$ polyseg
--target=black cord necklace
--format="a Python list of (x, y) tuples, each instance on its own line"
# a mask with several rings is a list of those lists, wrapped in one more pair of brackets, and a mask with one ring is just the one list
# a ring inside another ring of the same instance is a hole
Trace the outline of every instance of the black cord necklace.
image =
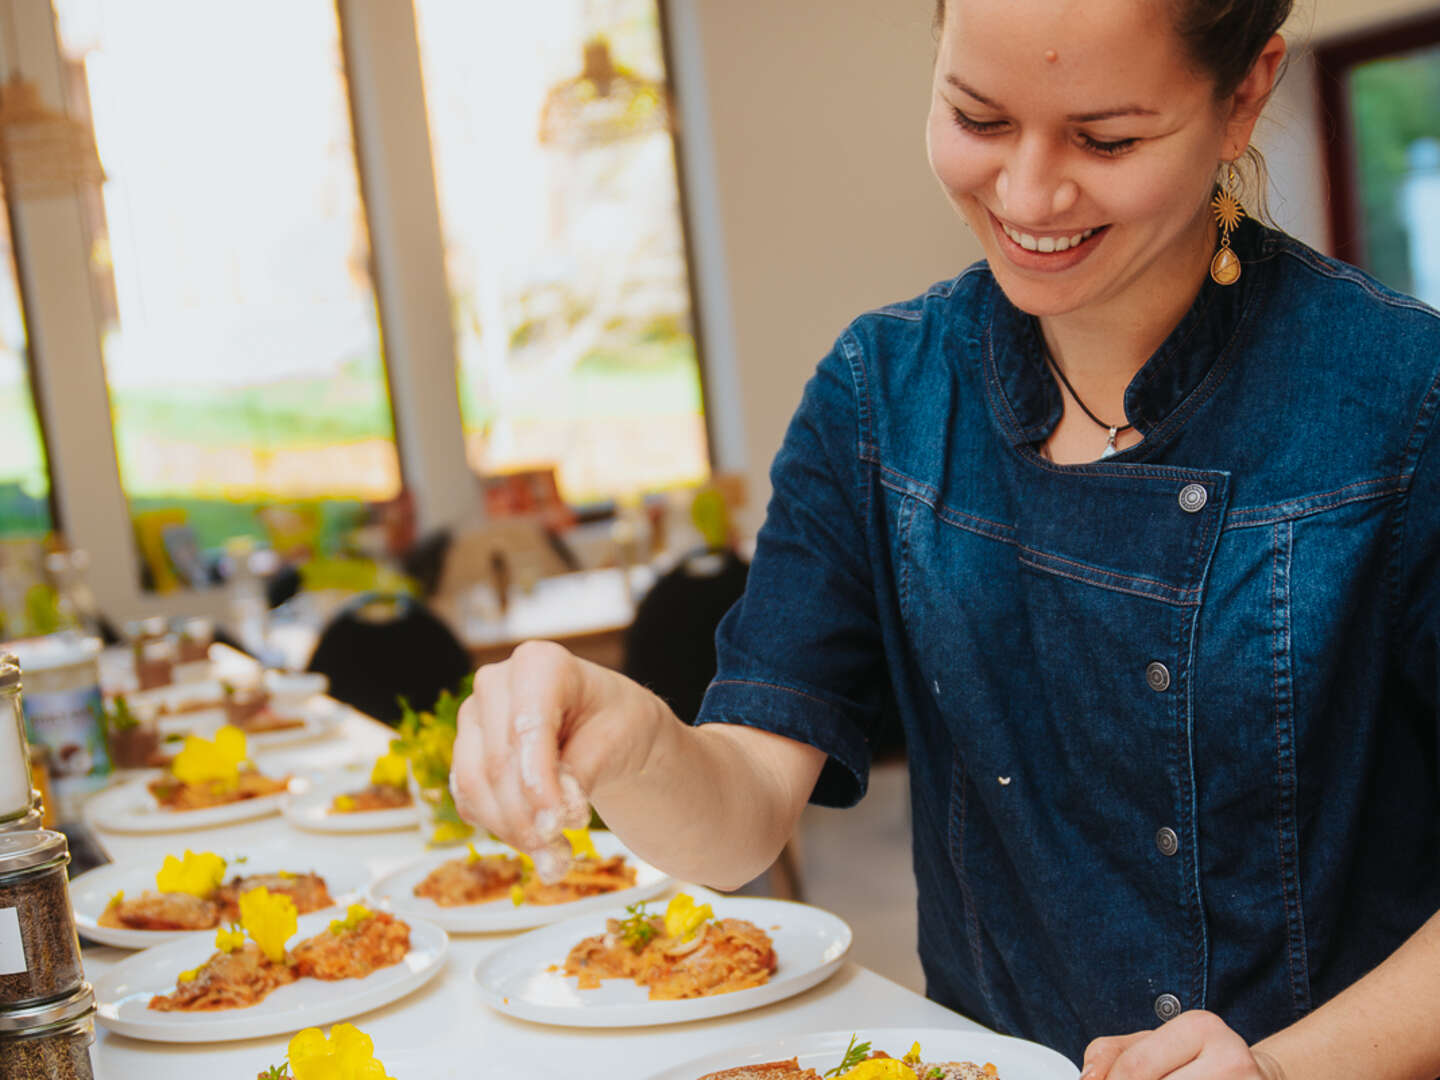
[(1109, 424), (1099, 418), (1086, 406), (1054, 359), (1049, 349), (1042, 344), (1047, 363), (1084, 414), (1098, 426), (1108, 431), (1107, 444), (1101, 455), (1102, 459), (1117, 454), (1116, 440), (1118, 433), (1130, 430), (1133, 426), (1132, 422), (1117, 426)]

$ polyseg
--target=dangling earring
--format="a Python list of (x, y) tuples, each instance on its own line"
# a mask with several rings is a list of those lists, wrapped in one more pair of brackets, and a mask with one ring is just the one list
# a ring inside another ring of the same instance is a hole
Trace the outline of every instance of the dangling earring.
[(1212, 201), (1212, 206), (1221, 234), (1220, 246), (1212, 260), (1209, 274), (1217, 284), (1224, 286), (1232, 285), (1240, 279), (1242, 267), (1240, 261), (1230, 246), (1230, 235), (1246, 214), (1233, 190), (1236, 183), (1236, 174), (1233, 167), (1229, 169), (1225, 187), (1217, 192)]

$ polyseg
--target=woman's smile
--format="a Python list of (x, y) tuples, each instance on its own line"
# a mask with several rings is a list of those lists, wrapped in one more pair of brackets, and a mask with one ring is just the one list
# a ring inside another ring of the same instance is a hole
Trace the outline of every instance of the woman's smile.
[(1109, 230), (1109, 225), (1066, 231), (1027, 231), (1006, 222), (990, 211), (989, 216), (997, 247), (1017, 268), (1045, 272), (1060, 272), (1071, 269), (1087, 259), (1098, 247)]

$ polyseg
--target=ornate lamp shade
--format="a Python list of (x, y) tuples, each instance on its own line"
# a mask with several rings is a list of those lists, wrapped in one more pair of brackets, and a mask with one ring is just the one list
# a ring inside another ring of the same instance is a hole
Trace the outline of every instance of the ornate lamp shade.
[(555, 85), (548, 93), (541, 110), (539, 139), (542, 145), (572, 149), (581, 149), (604, 145), (670, 128), (670, 110), (667, 90), (664, 83), (648, 79), (615, 63), (607, 39), (598, 35), (584, 45), (582, 74)]

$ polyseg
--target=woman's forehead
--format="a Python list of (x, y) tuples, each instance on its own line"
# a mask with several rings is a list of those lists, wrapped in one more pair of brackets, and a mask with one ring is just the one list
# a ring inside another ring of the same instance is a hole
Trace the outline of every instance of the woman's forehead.
[(1014, 98), (1063, 100), (1067, 108), (1104, 109), (1139, 103), (1157, 109), (1174, 103), (1175, 96), (1207, 91), (1204, 78), (1188, 64), (1170, 18), (1170, 5), (1156, 0), (949, 0), (940, 44), (938, 77), (955, 77), (1006, 107), (1017, 107)]

